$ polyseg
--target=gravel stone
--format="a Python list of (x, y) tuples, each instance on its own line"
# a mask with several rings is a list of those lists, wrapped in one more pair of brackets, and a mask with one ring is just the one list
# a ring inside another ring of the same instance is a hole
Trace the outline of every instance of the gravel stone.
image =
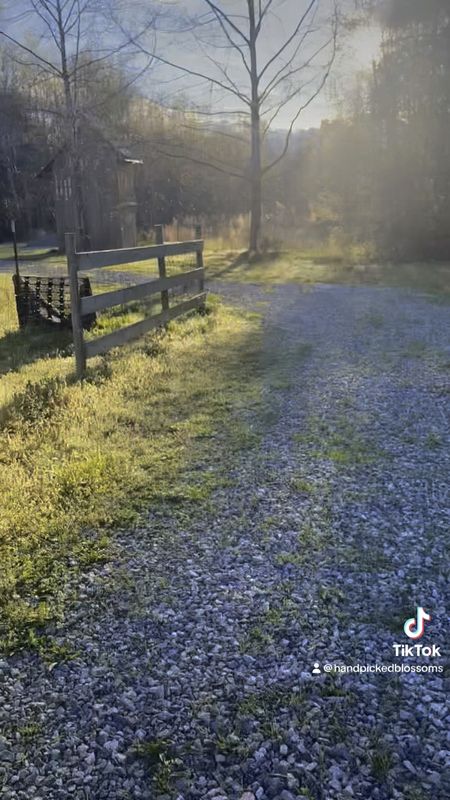
[[(0, 780), (4, 800), (109, 800), (130, 797), (142, 800), (296, 800), (307, 795), (314, 800), (410, 800), (413, 796), (444, 800), (450, 796), (448, 678), (442, 673), (325, 673), (324, 665), (425, 664), (445, 667), (449, 601), (448, 564), (449, 496), (446, 477), (450, 472), (448, 393), (449, 335), (448, 308), (430, 297), (405, 290), (349, 286), (276, 286), (271, 289), (229, 284), (211, 286), (229, 300), (263, 314), (262, 352), (257, 364), (262, 388), (251, 407), (234, 409), (236, 444), (230, 449), (220, 423), (209, 433), (213, 458), (194, 454), (188, 477), (215, 486), (207, 501), (153, 505), (139, 527), (115, 533), (113, 561), (92, 566), (76, 585), (76, 599), (54, 633), (79, 655), (51, 669), (34, 653), (20, 653), (0, 661)], [(420, 642), (442, 646), (443, 658), (395, 657), (393, 644), (408, 644), (402, 623), (415, 612), (420, 597), (433, 617)]]

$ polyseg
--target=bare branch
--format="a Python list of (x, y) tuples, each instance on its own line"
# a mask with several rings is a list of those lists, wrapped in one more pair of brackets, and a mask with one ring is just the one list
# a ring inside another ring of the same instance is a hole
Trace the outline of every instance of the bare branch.
[(330, 74), (326, 72), (319, 86), (312, 96), (301, 106), (300, 106), (292, 120), (287, 133), (283, 149), (280, 155), (272, 162), (264, 167), (262, 171), (263, 176), (271, 170), (284, 158), (288, 151), (294, 127), (300, 115), (313, 101), (321, 92)]
[[(89, 4), (88, 0), (81, 8), (79, 5), (79, 0), (77, 0), (78, 10), (71, 24), (67, 26), (67, 24), (70, 20), (69, 15), (66, 20), (63, 24), (65, 27), (65, 32), (67, 36), (79, 23), (84, 13), (87, 9)], [(71, 9), (71, 17), (73, 13), (73, 9)]]
[(144, 74), (145, 74), (152, 64), (152, 60), (150, 57), (145, 65), (135, 76), (115, 90), (104, 95), (102, 100), (98, 101), (94, 104), (83, 108), (86, 113), (87, 112), (100, 108), (108, 103), (110, 99), (122, 93), (136, 82)]
[[(219, 128), (207, 128), (203, 123), (201, 130), (201, 132), (211, 133), (215, 136), (219, 136), (233, 140), (248, 145), (248, 139), (235, 133), (231, 133), (223, 131)], [(180, 127), (187, 130), (197, 131), (199, 130), (198, 126), (190, 125), (183, 123)]]
[(271, 114), (269, 119), (264, 126), (263, 137), (264, 139), (281, 111), (298, 95), (307, 87), (316, 81), (316, 76), (314, 75), (311, 79), (298, 86), (290, 93), (283, 98), (280, 102), (273, 105), (269, 108), (265, 110), (264, 115)]
[[(37, 1), (47, 12), (48, 13), (55, 23), (57, 23), (57, 18), (56, 14), (54, 10), (46, 1), (47, 0), (37, 0)], [(34, 7), (34, 3), (32, 3), (33, 5)]]
[(294, 29), (292, 33), (284, 43), (266, 63), (259, 75), (259, 82), (272, 64), (276, 62), (283, 53), (296, 38), (303, 26), (311, 11), (316, 4), (318, 0), (310, 0), (309, 4)]
[(59, 51), (60, 44), (57, 38), (53, 27), (51, 23), (47, 18), (40, 10), (36, 1), (37, 0), (31, 0), (31, 4), (39, 18), (40, 18), (48, 29), (52, 38), (56, 45)]
[(5, 32), (4, 30), (0, 30), (0, 36), (2, 36), (11, 42), (25, 52), (29, 54), (35, 59), (41, 63), (44, 64), (57, 75), (60, 76), (62, 75), (61, 71), (57, 69), (57, 67), (49, 61), (41, 56), (35, 51), (25, 45), (18, 40), (13, 37)]
[[(250, 69), (241, 46), (236, 43), (227, 29), (225, 21), (230, 24), (226, 16), (222, 13), (220, 13), (216, 6), (208, 0), (204, 0), (212, 10), (228, 42), (230, 43), (231, 47), (237, 51), (247, 72), (250, 74)], [(248, 40), (244, 37), (246, 44), (248, 44)]]
[[(80, 9), (79, 0), (76, 0), (78, 7), (79, 12), (77, 16), (78, 16), (78, 20), (76, 38), (76, 48), (74, 62), (74, 68), (77, 72), (79, 61), (80, 56), (81, 34), (81, 13)], [(77, 81), (75, 81), (74, 92), (74, 97), (75, 107), (77, 106), (78, 98), (78, 88)]]
[(207, 82), (217, 86), (239, 98), (245, 105), (250, 105), (249, 99), (241, 92), (236, 90), (230, 86), (212, 77), (193, 69), (191, 69), (184, 65), (177, 64), (154, 53), (151, 53), (135, 40), (131, 39), (141, 52), (153, 57), (157, 61), (180, 71), (186, 74), (203, 79)]
[(262, 8), (262, 4), (260, 0), (259, 5), (259, 13), (258, 22), (256, 28), (256, 35), (258, 36), (261, 29), (262, 23), (267, 13), (268, 13), (273, 2), (273, 0), (267, 0), (266, 4), (264, 8)]
[(286, 134), (285, 143), (281, 154), (273, 161), (270, 164), (263, 168), (262, 173), (264, 175), (276, 166), (284, 157), (288, 151), (294, 127), (301, 113), (313, 102), (323, 89), (330, 75), (331, 69), (335, 59), (337, 48), (337, 24), (335, 20), (333, 38), (333, 51), (329, 62), (318, 86), (314, 92), (304, 104), (300, 106), (293, 118)]
[(244, 41), (247, 45), (251, 44), (249, 40), (239, 28), (239, 27), (234, 24), (230, 16), (223, 11), (223, 10), (210, 0), (203, 0), (214, 13), (216, 17), (220, 16), (224, 23), (225, 23), (237, 33)]
[[(240, 90), (236, 83), (229, 75), (227, 70), (217, 59), (213, 58), (210, 54), (206, 52), (201, 42), (198, 42), (205, 57), (222, 75), (225, 80), (228, 81), (229, 86), (234, 90), (235, 94), (240, 95)], [(247, 102), (250, 104), (250, 99), (246, 97)]]
[(227, 167), (221, 167), (209, 161), (191, 156), (185, 153), (179, 154), (168, 152), (156, 146), (156, 151), (161, 155), (171, 158), (181, 160), (186, 160), (192, 163), (212, 169), (224, 175), (242, 180), (246, 180), (246, 176), (244, 172), (240, 173), (231, 170)]
[[(198, 116), (211, 117), (221, 117), (236, 116), (248, 118), (249, 116), (249, 112), (244, 110), (234, 109), (218, 111), (214, 111), (201, 109), (194, 107), (191, 108), (192, 113)], [(165, 104), (160, 103), (161, 107), (168, 111), (177, 110)]]
[[(66, 28), (68, 23), (70, 20), (75, 7), (77, 4), (77, 0), (72, 0), (72, 4), (66, 16), (66, 18), (63, 24), (64, 24), (64, 28)], [(62, 11), (64, 11), (64, 7), (63, 6)], [(78, 5), (79, 7), (79, 2)]]
[[(156, 17), (152, 17), (140, 32), (138, 37), (129, 37), (119, 45), (114, 48), (108, 48), (105, 53), (97, 47), (96, 53), (102, 52), (102, 55), (92, 58), (88, 61), (83, 61), (78, 68), (77, 63), (79, 59), (80, 51), (79, 44), (82, 30), (78, 26), (77, 37), (77, 41), (76, 56), (74, 60), (75, 66), (70, 72), (70, 76), (73, 77), (77, 75), (77, 73), (87, 69), (95, 64), (106, 61), (117, 55), (127, 48), (132, 44), (136, 45), (137, 39), (145, 34), (149, 30), (153, 28), (155, 23)], [(77, 15), (78, 23), (81, 21), (82, 11)], [(148, 53), (145, 54), (153, 60), (154, 56)], [(75, 1), (79, 4), (79, 0)]]
[(263, 96), (267, 96), (272, 89), (274, 84), (283, 74), (294, 63), (296, 58), (308, 36), (316, 32), (316, 29), (312, 27), (318, 10), (316, 9), (309, 24), (308, 28), (299, 39), (299, 41), (291, 57), (288, 61), (281, 65), (280, 69), (273, 76), (269, 81), (262, 93)]
[(264, 92), (262, 96), (262, 103), (266, 100), (278, 86), (288, 80), (293, 76), (304, 70), (309, 66), (310, 66), (320, 53), (327, 49), (333, 41), (333, 36), (324, 43), (304, 62), (286, 73), (281, 75), (275, 83), (271, 86), (269, 85)]

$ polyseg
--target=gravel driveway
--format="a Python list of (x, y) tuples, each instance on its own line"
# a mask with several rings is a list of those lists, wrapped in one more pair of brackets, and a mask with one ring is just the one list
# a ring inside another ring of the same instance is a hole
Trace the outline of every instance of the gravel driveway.
[[(212, 502), (201, 504), (189, 516), (181, 509), (152, 511), (143, 530), (118, 535), (118, 559), (88, 572), (60, 636), (80, 653), (77, 658), (50, 669), (31, 653), (0, 663), (0, 784), (4, 783), (2, 798), (106, 800), (173, 798), (350, 800), (443, 800), (450, 796), (450, 740), (449, 677), (445, 670), (448, 641), (448, 370), (450, 365), (448, 307), (429, 298), (397, 289), (281, 286), (270, 290), (228, 285), (220, 288), (233, 301), (259, 308), (265, 319), (262, 411), (240, 413), (250, 433), (238, 456), (223, 459), (225, 477)], [(440, 648), (442, 657), (395, 655), (393, 644), (414, 645), (403, 633), (404, 620), (414, 616), (419, 605), (433, 616), (420, 643)], [(397, 672), (325, 673), (325, 665), (378, 665), (397, 664)], [(398, 671), (416, 664), (434, 666), (435, 672)], [(110, 592), (111, 580), (121, 589)]]

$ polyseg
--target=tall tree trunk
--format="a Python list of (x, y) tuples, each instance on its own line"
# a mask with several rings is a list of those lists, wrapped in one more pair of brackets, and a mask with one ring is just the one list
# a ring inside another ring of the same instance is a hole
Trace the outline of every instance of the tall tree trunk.
[(261, 152), (260, 105), (258, 69), (256, 45), (257, 35), (254, 0), (248, 0), (249, 18), (249, 41), (250, 63), (251, 93), (251, 144), (250, 177), (251, 200), (250, 209), (251, 216), (250, 225), (250, 235), (249, 248), (250, 254), (259, 252), (259, 248), (262, 216), (262, 175)]
[(13, 200), (13, 218), (17, 219), (21, 212), (21, 204), (18, 191), (17, 192), (16, 178), (17, 174), (16, 157), (15, 147), (12, 141), (8, 141), (10, 136), (6, 136), (6, 140), (7, 168), (7, 173)]
[(69, 70), (66, 46), (66, 32), (63, 21), (63, 13), (61, 4), (58, 0), (57, 7), (57, 21), (59, 37), (59, 47), (61, 59), (61, 72), (64, 90), (65, 110), (66, 148), (67, 148), (71, 193), (71, 215), (77, 250), (84, 244), (83, 204), (82, 185), (78, 141), (77, 116), (72, 84)]
[(259, 250), (262, 214), (262, 186), (261, 163), (260, 121), (259, 113), (259, 109), (254, 113), (252, 109), (251, 132), (251, 206), (250, 239), (249, 248), (251, 253), (257, 253)]

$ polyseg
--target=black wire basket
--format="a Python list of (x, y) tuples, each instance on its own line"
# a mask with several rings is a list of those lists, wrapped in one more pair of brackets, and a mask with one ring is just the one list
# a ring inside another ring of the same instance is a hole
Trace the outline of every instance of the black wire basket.
[[(21, 329), (30, 323), (42, 324), (51, 326), (58, 325), (65, 328), (71, 328), (71, 314), (69, 277), (63, 276), (47, 277), (14, 275), (13, 278), (14, 288), (19, 325)], [(89, 278), (83, 277), (78, 280), (80, 297), (92, 296), (92, 290)], [(95, 313), (83, 317), (83, 327), (88, 330), (95, 324), (96, 317)]]

